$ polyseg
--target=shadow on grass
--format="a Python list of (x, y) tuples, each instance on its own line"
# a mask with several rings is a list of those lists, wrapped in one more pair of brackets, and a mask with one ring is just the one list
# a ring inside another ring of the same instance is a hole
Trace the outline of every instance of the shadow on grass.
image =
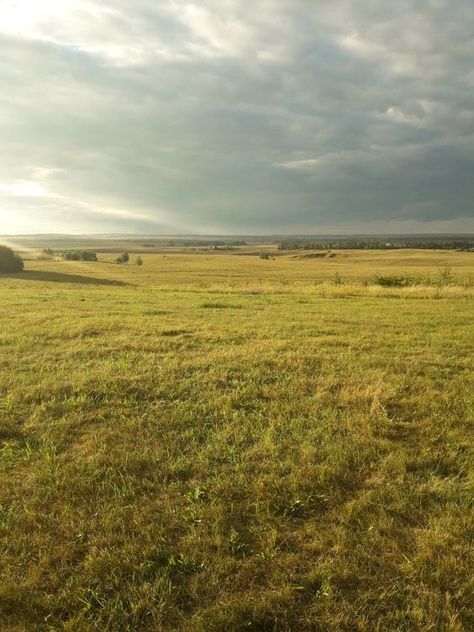
[(14, 279), (32, 281), (37, 281), (61, 283), (83, 284), (88, 285), (115, 286), (123, 286), (128, 285), (122, 281), (101, 278), (91, 277), (73, 274), (66, 274), (57, 272), (25, 270), (27, 271), (15, 273), (4, 273), (0, 274), (0, 279)]

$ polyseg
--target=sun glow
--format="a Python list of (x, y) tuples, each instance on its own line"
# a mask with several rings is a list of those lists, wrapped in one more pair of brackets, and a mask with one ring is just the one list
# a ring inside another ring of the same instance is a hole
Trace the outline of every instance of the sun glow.
[(0, 183), (0, 195), (3, 194), (16, 197), (40, 197), (45, 196), (46, 192), (43, 186), (36, 182), (30, 181), (21, 181), (9, 184), (4, 184)]
[(30, 0), (17, 0), (14, 2), (10, 0), (0, 2), (0, 31), (13, 35), (28, 36), (32, 34), (42, 23), (54, 18), (62, 17), (79, 4), (78, 0), (50, 0), (46, 1)]

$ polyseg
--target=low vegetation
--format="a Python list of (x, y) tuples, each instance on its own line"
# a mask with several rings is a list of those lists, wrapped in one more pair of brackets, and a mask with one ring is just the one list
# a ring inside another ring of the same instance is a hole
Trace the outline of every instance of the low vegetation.
[[(61, 253), (62, 258), (67, 261), (97, 261), (97, 253), (87, 250), (73, 250), (71, 251), (65, 251)], [(50, 250), (49, 248), (45, 250)]]
[[(473, 259), (470, 253), (421, 251), (341, 251), (336, 258), (298, 259), (282, 254), (270, 262), (232, 254), (145, 254), (143, 267), (114, 264), (118, 253), (101, 256), (102, 262), (30, 261), (24, 275), (0, 275), (0, 627), (7, 632), (219, 632), (226, 631), (423, 632), (427, 631), (462, 632), (473, 629), (472, 431), (474, 391)], [(375, 277), (431, 279), (431, 285), (377, 285)], [(450, 283), (435, 284), (442, 271)]]
[(22, 258), (14, 253), (12, 249), (8, 247), (0, 245), (0, 273), (14, 273), (22, 271), (24, 266)]
[(412, 277), (400, 275), (393, 275), (389, 276), (376, 276), (376, 283), (383, 287), (408, 287), (414, 284), (414, 280)]

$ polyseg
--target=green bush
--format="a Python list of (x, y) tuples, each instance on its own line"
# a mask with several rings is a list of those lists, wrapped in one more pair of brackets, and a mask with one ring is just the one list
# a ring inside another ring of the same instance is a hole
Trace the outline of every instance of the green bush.
[(22, 271), (24, 266), (23, 261), (19, 256), (14, 253), (11, 249), (5, 246), (0, 246), (0, 273), (5, 273), (18, 272)]
[(63, 259), (70, 261), (97, 261), (97, 257), (96, 253), (91, 251), (85, 250), (79, 251), (66, 251), (62, 253)]
[(448, 265), (446, 265), (438, 271), (438, 275), (436, 281), (436, 285), (443, 287), (454, 284), (456, 279), (451, 269)]
[(406, 276), (376, 276), (376, 284), (385, 287), (407, 287), (413, 284), (413, 278)]

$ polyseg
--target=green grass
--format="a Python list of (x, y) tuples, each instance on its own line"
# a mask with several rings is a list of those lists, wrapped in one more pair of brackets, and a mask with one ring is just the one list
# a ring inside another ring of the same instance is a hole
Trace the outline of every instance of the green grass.
[[(472, 448), (474, 325), (473, 297), (474, 255), (465, 252), (344, 252), (331, 259), (282, 257), (269, 261), (239, 255), (145, 255), (143, 267), (108, 263), (28, 262), (23, 276), (0, 277), (0, 625), (1, 631), (171, 631), (465, 631), (474, 629)], [(420, 279), (414, 287), (388, 289), (371, 283), (377, 275), (404, 275)], [(451, 267), (455, 280), (445, 288), (436, 281), (444, 264)], [(336, 271), (343, 285), (332, 284)]]

